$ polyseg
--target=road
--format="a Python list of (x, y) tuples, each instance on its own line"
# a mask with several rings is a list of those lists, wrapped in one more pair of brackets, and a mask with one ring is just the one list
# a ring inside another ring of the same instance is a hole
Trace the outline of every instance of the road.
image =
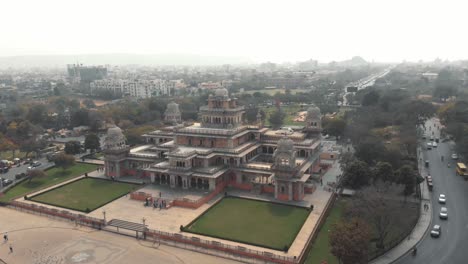
[[(10, 179), (14, 181), (15, 179), (15, 175), (19, 173), (26, 173), (27, 171), (28, 166), (32, 166), (30, 165), (23, 165), (22, 162), (20, 167), (14, 166), (12, 166), (8, 172), (0, 174), (0, 178)], [(38, 161), (42, 164), (38, 167), (35, 167), (39, 169), (44, 169), (52, 165), (53, 165), (53, 163), (48, 161), (47, 160), (44, 156), (43, 158), (35, 159), (34, 160), (34, 161)], [(0, 184), (0, 189), (2, 189), (1, 186)]]
[(343, 101), (342, 105), (347, 107), (348, 103), (346, 97), (348, 93), (347, 91), (347, 87), (355, 87), (359, 90), (366, 88), (366, 87), (374, 85), (375, 81), (379, 78), (381, 78), (388, 74), (391, 71), (392, 67), (390, 67), (381, 72), (374, 74), (371, 75), (361, 79), (355, 82), (349, 83), (349, 84), (345, 86), (345, 88), (343, 96)]
[[(456, 175), (455, 170), (455, 161), (450, 158), (453, 151), (454, 145), (452, 141), (444, 142), (440, 142), (437, 148), (430, 150), (425, 149), (428, 139), (422, 142), (424, 149), (424, 160), (429, 160), (429, 172), (433, 179), (434, 189), (431, 194), (433, 209), (433, 213), (431, 227), (436, 224), (440, 224), (442, 228), (441, 238), (432, 238), (427, 231), (425, 235), (417, 247), (417, 255), (408, 254), (400, 259), (395, 263), (404, 264), (414, 263), (435, 264), (461, 264), (468, 263), (468, 205), (468, 182), (461, 177)], [(445, 206), (448, 208), (448, 220), (440, 220), (439, 215), (440, 209), (442, 205), (438, 203), (438, 195), (442, 193), (447, 195), (447, 202)], [(426, 134), (431, 136), (433, 130), (435, 138), (439, 136), (439, 132), (434, 126), (435, 120), (429, 120), (426, 126)], [(447, 168), (447, 162), (451, 162), (451, 167)], [(441, 161), (441, 155), (444, 155), (444, 162)]]

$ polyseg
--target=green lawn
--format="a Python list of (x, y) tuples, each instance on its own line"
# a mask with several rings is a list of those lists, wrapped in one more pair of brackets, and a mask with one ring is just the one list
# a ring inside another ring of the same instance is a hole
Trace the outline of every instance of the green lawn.
[[(307, 111), (308, 106), (305, 106), (301, 107), (301, 105), (297, 104), (293, 105), (289, 105), (281, 106), (282, 111), (286, 112), (286, 116), (284, 120), (284, 125), (288, 125), (303, 126), (305, 125), (304, 122), (295, 122), (294, 119), (297, 115), (298, 112), (303, 111)], [(261, 109), (266, 113), (266, 116), (265, 125), (270, 125), (269, 121), (269, 117), (272, 113), (276, 111), (278, 109), (274, 106), (268, 106), (270, 107), (265, 107)]]
[(62, 186), (57, 188), (35, 196), (31, 198), (31, 200), (52, 205), (71, 209), (86, 212), (92, 211), (115, 199), (124, 195), (135, 189), (139, 185), (130, 183), (125, 183), (93, 178), (82, 178), (82, 179)]
[(226, 197), (220, 202), (211, 208), (188, 227), (187, 231), (210, 236), (267, 247), (279, 250), (283, 250), (285, 246), (290, 246), (310, 213), (307, 209), (267, 202), (230, 197)]
[(307, 258), (305, 262), (307, 264), (312, 264), (321, 263), (325, 260), (329, 264), (339, 264), (338, 260), (335, 256), (331, 254), (331, 248), (329, 242), (329, 232), (333, 224), (337, 222), (341, 217), (343, 212), (344, 206), (342, 202), (337, 202), (333, 207), (323, 226), (321, 228), (315, 240), (312, 245)]
[(42, 178), (34, 179), (30, 182), (27, 180), (17, 185), (8, 191), (4, 196), (0, 197), (0, 201), (5, 202), (9, 201), (14, 198), (23, 196), (29, 193), (34, 192), (39, 190), (62, 182), (78, 176), (82, 175), (87, 172), (95, 171), (98, 165), (81, 163), (77, 163), (66, 170), (59, 168), (53, 168), (46, 171), (46, 176)]

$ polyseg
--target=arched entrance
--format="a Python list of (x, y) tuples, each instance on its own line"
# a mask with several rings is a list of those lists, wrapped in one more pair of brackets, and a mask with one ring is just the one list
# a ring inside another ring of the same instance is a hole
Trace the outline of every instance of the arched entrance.
[(182, 187), (182, 183), (183, 185), (182, 181), (182, 177), (181, 176), (177, 176), (176, 180), (177, 182), (176, 183), (178, 187)]

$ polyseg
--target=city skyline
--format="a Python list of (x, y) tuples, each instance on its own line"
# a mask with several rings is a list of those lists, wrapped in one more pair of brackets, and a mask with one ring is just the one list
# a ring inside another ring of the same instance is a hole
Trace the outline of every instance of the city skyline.
[(369, 61), (383, 62), (416, 61), (420, 60), (429, 61), (439, 58), (443, 60), (468, 59), (468, 53), (464, 51), (468, 40), (462, 33), (465, 4), (461, 1), (438, 3), (434, 1), (397, 1), (377, 3), (373, 1), (329, 1), (309, 3), (305, 1), (297, 1), (293, 3), (258, 1), (252, 3), (245, 1), (228, 2), (204, 1), (191, 2), (187, 1), (154, 2), (148, 1), (102, 1), (98, 2), (84, 1), (79, 5), (71, 6), (66, 3), (53, 0), (38, 2), (24, 0), (5, 3), (6, 14), (0, 18), (0, 23), (9, 26), (0, 28), (4, 40), (0, 45), (0, 57), (33, 55), (96, 54), (192, 54), (204, 57), (237, 57), (249, 59), (254, 63), (269, 61), (277, 63), (303, 61), (312, 58), (323, 62), (347, 60), (354, 56), (360, 56)]

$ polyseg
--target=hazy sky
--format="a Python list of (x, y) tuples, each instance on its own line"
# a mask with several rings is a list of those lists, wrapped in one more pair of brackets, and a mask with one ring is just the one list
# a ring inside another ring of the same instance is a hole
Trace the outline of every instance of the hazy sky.
[(187, 1), (167, 0), (162, 1), (154, 0), (143, 1), (93, 0), (70, 1), (66, 0), (0, 0), (0, 56), (43, 54), (133, 53), (184, 53), (206, 55), (222, 55), (247, 57), (257, 61), (269, 60), (277, 62), (303, 60), (312, 58), (324, 61), (348, 59), (357, 54), (368, 60), (382, 61), (419, 60), (431, 60), (437, 57), (444, 59), (468, 59), (468, 1), (392, 0), (388, 1), (370, 0), (320, 0), (297, 1), (223, 0), (191, 0)]

